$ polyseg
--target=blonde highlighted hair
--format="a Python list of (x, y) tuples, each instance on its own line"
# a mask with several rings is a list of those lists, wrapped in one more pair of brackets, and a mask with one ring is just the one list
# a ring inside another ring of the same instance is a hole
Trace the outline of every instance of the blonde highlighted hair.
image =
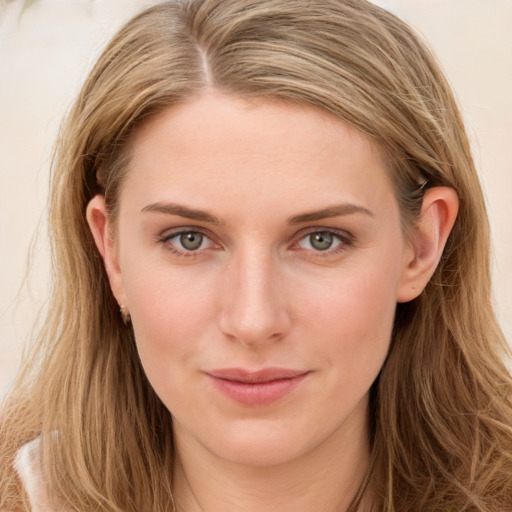
[(458, 511), (493, 512), (512, 509), (512, 380), (503, 362), (509, 351), (493, 314), (490, 297), (489, 236), (485, 206), (461, 117), (449, 85), (431, 53), (413, 30), (393, 15), (364, 0), (185, 0), (165, 2), (138, 14), (112, 39), (90, 74), (63, 127), (54, 158), (49, 221), (53, 246), (53, 294), (45, 325), (0, 414), (0, 510), (28, 511), (26, 498), (12, 465), (18, 448), (35, 437), (41, 438), (43, 468), (53, 494), (77, 511), (131, 512), (135, 510), (158, 512), (173, 510), (172, 487), (173, 446), (171, 417), (150, 386), (140, 365), (131, 329), (124, 327), (85, 218), (85, 207), (95, 194), (104, 194), (110, 214), (115, 217), (119, 190), (127, 169), (131, 137), (138, 127), (157, 113), (209, 88), (240, 97), (275, 98), (322, 108), (365, 133), (384, 151), (401, 210), (405, 232), (414, 225), (426, 188), (441, 185), (454, 188), (460, 200), (460, 212), (436, 272), (419, 299), (398, 305), (390, 353), (371, 391), (371, 458), (368, 472), (350, 511), (358, 511), (361, 500), (370, 493), (378, 512)]

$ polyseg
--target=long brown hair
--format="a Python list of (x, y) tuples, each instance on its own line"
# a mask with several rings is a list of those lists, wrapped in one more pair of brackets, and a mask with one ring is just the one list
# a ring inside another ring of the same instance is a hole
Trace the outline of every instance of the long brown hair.
[(43, 467), (54, 494), (79, 511), (172, 511), (172, 418), (151, 388), (139, 363), (132, 332), (123, 325), (99, 256), (85, 220), (85, 207), (94, 194), (104, 193), (111, 216), (115, 216), (118, 193), (128, 165), (130, 136), (150, 117), (208, 87), (236, 96), (280, 99), (320, 107), (367, 134), (384, 151), (401, 210), (405, 233), (415, 223), (425, 188), (442, 185), (454, 188), (460, 200), (459, 214), (436, 272), (418, 300), (398, 305), (390, 354), (371, 392), (371, 457), (368, 473), (350, 510), (357, 511), (362, 498), (371, 492), (376, 511), (491, 511), (512, 509), (512, 433), (511, 378), (503, 362), (508, 350), (490, 305), (489, 236), (485, 205), (460, 113), (446, 79), (429, 50), (411, 28), (391, 14), (364, 0), (194, 0), (165, 2), (136, 16), (112, 39), (89, 76), (62, 129), (54, 160), (49, 221), (53, 245), (53, 293), (47, 319), (0, 416), (0, 507), (16, 511), (29, 509), (12, 465), (17, 449), (32, 438), (41, 438)]

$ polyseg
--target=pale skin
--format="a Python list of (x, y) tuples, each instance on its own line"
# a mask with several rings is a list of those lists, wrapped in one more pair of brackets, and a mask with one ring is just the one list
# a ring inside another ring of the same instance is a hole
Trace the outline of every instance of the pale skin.
[[(117, 225), (110, 225), (103, 198), (97, 195), (88, 205), (87, 218), (118, 302), (129, 307), (141, 362), (154, 389), (173, 416), (176, 448), (175, 495), (179, 509), (188, 512), (262, 512), (344, 512), (351, 502), (366, 471), (369, 450), (367, 422), (368, 390), (380, 371), (388, 351), (396, 303), (412, 300), (422, 292), (436, 267), (457, 214), (458, 201), (453, 189), (438, 187), (426, 191), (419, 221), (407, 239), (403, 234), (397, 202), (379, 149), (359, 132), (325, 112), (309, 107), (267, 100), (248, 101), (208, 91), (156, 116), (135, 135), (128, 176), (121, 189)], [(241, 368), (251, 373), (266, 368), (285, 368), (301, 373), (300, 381), (285, 395), (268, 403), (242, 403), (220, 390), (210, 373), (227, 368)]]

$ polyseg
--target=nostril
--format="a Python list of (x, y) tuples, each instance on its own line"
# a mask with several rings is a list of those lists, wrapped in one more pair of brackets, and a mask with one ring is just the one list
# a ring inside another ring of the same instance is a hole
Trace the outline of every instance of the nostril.
[(285, 337), (290, 327), (290, 323), (289, 316), (284, 308), (267, 304), (266, 310), (245, 308), (239, 303), (231, 309), (227, 308), (222, 313), (220, 319), (220, 330), (229, 338), (235, 340), (244, 345), (249, 346), (272, 341), (277, 341)]

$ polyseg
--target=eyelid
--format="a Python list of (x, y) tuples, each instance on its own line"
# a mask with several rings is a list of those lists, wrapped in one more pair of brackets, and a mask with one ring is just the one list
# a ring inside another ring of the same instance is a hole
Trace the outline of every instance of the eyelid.
[[(289, 248), (293, 250), (299, 250), (313, 253), (319, 257), (327, 257), (344, 251), (351, 247), (355, 244), (355, 237), (350, 233), (345, 230), (323, 226), (316, 226), (314, 227), (304, 228), (294, 235), (293, 240)], [(197, 257), (212, 247), (217, 249), (222, 248), (221, 244), (215, 240), (216, 237), (211, 234), (210, 230), (204, 228), (200, 226), (179, 226), (179, 227), (167, 229), (157, 236), (157, 241), (165, 247), (171, 252), (179, 256), (190, 257)], [(193, 232), (199, 233), (210, 241), (211, 245), (203, 249), (193, 250), (181, 249), (173, 244), (168, 243), (170, 240), (182, 234)], [(299, 247), (299, 243), (307, 237), (315, 233), (327, 233), (331, 234), (341, 242), (334, 247), (324, 250), (307, 249)]]
[[(215, 241), (209, 231), (204, 228), (197, 226), (181, 226), (179, 227), (167, 229), (157, 236), (157, 242), (161, 244), (171, 252), (175, 254), (187, 257), (193, 257), (201, 254), (212, 247), (221, 248), (220, 244)], [(210, 246), (206, 248), (194, 250), (188, 250), (184, 248), (180, 248), (175, 245), (170, 243), (170, 240), (186, 233), (200, 233), (202, 236), (210, 241)]]
[(306, 228), (297, 233), (291, 247), (293, 249), (309, 251), (307, 249), (303, 249), (297, 246), (299, 243), (307, 237), (317, 233), (328, 233), (333, 235), (342, 242), (333, 248), (326, 249), (325, 251), (316, 250), (309, 250), (319, 256), (327, 256), (344, 250), (349, 247), (353, 246), (355, 242), (355, 237), (349, 232), (335, 228), (322, 226), (320, 227), (314, 227)]

